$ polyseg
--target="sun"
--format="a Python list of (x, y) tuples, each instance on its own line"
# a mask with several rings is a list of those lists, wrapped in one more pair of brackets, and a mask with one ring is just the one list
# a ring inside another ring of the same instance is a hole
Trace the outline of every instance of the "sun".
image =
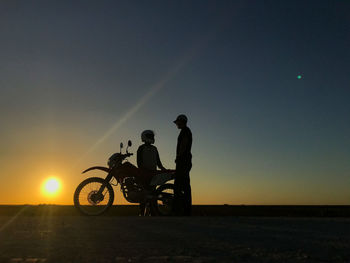
[(43, 184), (42, 186), (42, 190), (45, 195), (52, 196), (56, 195), (60, 190), (61, 188), (61, 183), (59, 179), (54, 177), (49, 177), (51, 178), (46, 179)]

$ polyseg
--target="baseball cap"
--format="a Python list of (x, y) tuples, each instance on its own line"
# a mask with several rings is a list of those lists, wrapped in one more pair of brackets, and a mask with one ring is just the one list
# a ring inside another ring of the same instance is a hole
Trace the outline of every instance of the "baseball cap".
[(179, 114), (174, 122), (175, 123), (178, 121), (182, 121), (186, 123), (187, 123), (188, 119), (187, 119), (186, 115), (182, 114), (180, 116)]

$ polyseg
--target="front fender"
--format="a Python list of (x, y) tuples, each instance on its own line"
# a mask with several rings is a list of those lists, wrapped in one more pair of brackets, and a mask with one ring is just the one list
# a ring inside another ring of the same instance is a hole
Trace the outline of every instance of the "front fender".
[(105, 172), (109, 173), (111, 169), (106, 167), (98, 166), (93, 166), (95, 167), (91, 167), (83, 171), (82, 173), (85, 173), (92, 170), (101, 170)]

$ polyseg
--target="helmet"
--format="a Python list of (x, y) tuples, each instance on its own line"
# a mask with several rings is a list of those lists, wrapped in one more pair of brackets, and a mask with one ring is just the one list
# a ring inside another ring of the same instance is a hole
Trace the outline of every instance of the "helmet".
[(151, 130), (146, 130), (141, 133), (141, 138), (142, 142), (153, 144), (155, 142), (154, 137), (155, 135), (153, 131)]

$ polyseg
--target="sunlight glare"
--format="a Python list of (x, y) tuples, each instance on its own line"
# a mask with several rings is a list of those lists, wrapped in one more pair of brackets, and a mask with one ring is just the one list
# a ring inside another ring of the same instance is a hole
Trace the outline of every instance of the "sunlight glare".
[(51, 178), (46, 179), (44, 183), (43, 184), (42, 189), (45, 195), (53, 196), (54, 195), (58, 193), (61, 187), (61, 183), (60, 180), (54, 177), (49, 177)]

